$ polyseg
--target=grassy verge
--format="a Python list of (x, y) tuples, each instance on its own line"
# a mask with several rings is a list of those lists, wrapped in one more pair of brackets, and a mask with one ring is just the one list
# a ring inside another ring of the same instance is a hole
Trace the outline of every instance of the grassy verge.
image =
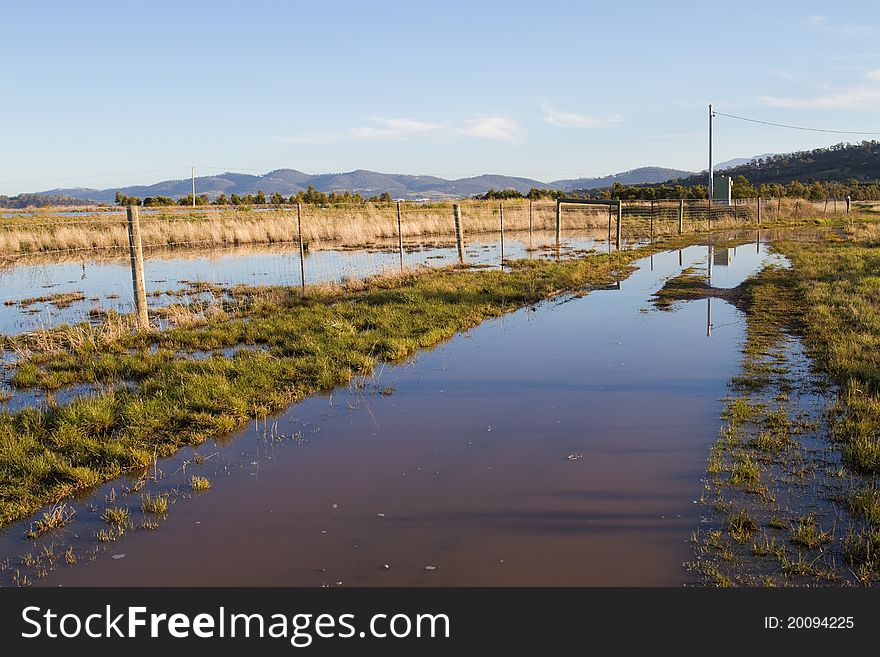
[[(96, 327), (66, 327), (8, 341), (21, 351), (34, 350), (18, 367), (12, 380), (16, 386), (52, 389), (86, 381), (107, 392), (75, 399), (68, 405), (0, 414), (0, 526), (26, 516), (44, 505), (127, 472), (148, 468), (156, 458), (170, 455), (183, 445), (193, 445), (238, 429), (250, 418), (264, 416), (318, 391), (329, 389), (371, 371), (377, 362), (401, 360), (492, 317), (561, 293), (609, 284), (630, 272), (634, 259), (693, 241), (694, 237), (660, 242), (636, 251), (593, 255), (570, 261), (516, 261), (505, 271), (449, 268), (369, 281), (357, 287), (316, 289), (303, 301), (296, 292), (283, 288), (242, 292), (246, 298), (232, 309), (219, 308), (200, 317), (198, 322), (161, 332), (130, 334), (123, 317)], [(200, 352), (200, 358), (188, 358), (180, 352)]]
[[(808, 243), (780, 242), (773, 246), (790, 260), (790, 269), (770, 267), (741, 286), (732, 298), (747, 313), (747, 337), (743, 349), (743, 372), (732, 380), (732, 393), (723, 416), (727, 422), (710, 453), (704, 497), (710, 521), (706, 529), (693, 537), (698, 560), (692, 565), (714, 584), (788, 585), (794, 583), (870, 583), (880, 577), (880, 497), (877, 480), (880, 473), (880, 350), (880, 249), (872, 231), (857, 232), (847, 239)], [(822, 387), (833, 383), (829, 410)]]

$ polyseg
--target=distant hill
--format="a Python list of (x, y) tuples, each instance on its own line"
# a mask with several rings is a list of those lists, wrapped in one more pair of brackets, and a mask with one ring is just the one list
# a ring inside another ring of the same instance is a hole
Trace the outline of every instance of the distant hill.
[[(840, 143), (829, 147), (791, 153), (765, 156), (749, 162), (728, 168), (723, 172), (731, 176), (744, 175), (752, 185), (775, 183), (786, 184), (796, 180), (807, 184), (815, 181), (824, 182), (834, 181), (844, 183), (853, 180), (861, 182), (880, 181), (880, 141), (863, 141), (857, 144)], [(670, 180), (665, 182), (687, 186), (706, 183), (706, 171), (692, 176)]]
[(624, 172), (596, 178), (582, 178), (556, 181), (549, 183), (551, 187), (569, 191), (577, 189), (589, 189), (609, 187), (615, 183), (626, 185), (632, 185), (658, 183), (675, 178), (691, 176), (695, 172), (659, 167), (648, 166), (634, 169)]
[[(400, 174), (388, 174), (365, 170), (357, 170), (349, 172), (312, 175), (293, 169), (278, 169), (262, 175), (254, 175), (230, 172), (196, 178), (196, 192), (213, 198), (222, 193), (228, 196), (234, 193), (241, 196), (262, 191), (268, 195), (278, 192), (288, 197), (305, 190), (311, 185), (317, 190), (328, 193), (347, 191), (370, 197), (387, 191), (393, 198), (415, 199), (442, 199), (468, 197), (484, 193), (489, 190), (514, 189), (525, 195), (532, 187), (561, 189), (567, 191), (586, 186), (609, 185), (617, 181), (626, 184), (650, 183), (659, 182), (673, 176), (686, 176), (692, 172), (656, 167), (644, 167), (600, 178), (583, 178), (545, 182), (523, 177), (490, 174), (451, 180), (438, 177)], [(191, 193), (191, 179), (161, 181), (155, 184), (103, 189), (77, 188), (55, 189), (39, 193), (39, 196), (112, 204), (117, 190), (124, 195), (142, 198), (150, 196), (185, 197)], [(28, 198), (38, 198), (37, 194)]]
[[(279, 169), (260, 175), (229, 172), (217, 175), (196, 178), (196, 192), (213, 198), (222, 193), (244, 195), (262, 191), (268, 195), (278, 192), (289, 197), (311, 186), (325, 193), (349, 191), (366, 197), (388, 192), (393, 198), (412, 199), (447, 199), (474, 196), (491, 190), (514, 189), (524, 194), (534, 187), (560, 189), (567, 192), (582, 190), (594, 191), (616, 184), (643, 186), (664, 183), (688, 186), (705, 184), (706, 174), (650, 166), (602, 177), (566, 179), (546, 182), (520, 177), (490, 174), (452, 180), (431, 176), (388, 174), (366, 170), (314, 175), (291, 169)], [(880, 141), (864, 141), (857, 144), (838, 144), (831, 147), (787, 154), (766, 154), (738, 164), (742, 159), (719, 163), (718, 168), (733, 176), (744, 175), (752, 184), (827, 181), (880, 181)], [(71, 204), (86, 202), (112, 204), (116, 193), (143, 198), (149, 196), (185, 197), (191, 192), (191, 180), (183, 179), (163, 181), (155, 184), (103, 189), (74, 188), (50, 190), (36, 194), (22, 194), (16, 197), (0, 197), (0, 207), (24, 207), (28, 205)]]
[(749, 158), (736, 158), (715, 164), (713, 168), (717, 171), (726, 169), (750, 163), (756, 160), (765, 159), (778, 154), (776, 153), (763, 153), (765, 154), (756, 155)]

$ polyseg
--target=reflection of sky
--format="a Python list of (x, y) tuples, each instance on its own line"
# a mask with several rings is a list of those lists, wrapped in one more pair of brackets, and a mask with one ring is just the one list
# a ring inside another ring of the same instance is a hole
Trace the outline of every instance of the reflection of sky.
[[(63, 310), (42, 302), (23, 309), (18, 306), (1, 306), (0, 332), (10, 334), (58, 324), (83, 321), (91, 307), (129, 311), (132, 304), (131, 275), (127, 260), (96, 262), (84, 256), (82, 260), (48, 264), (20, 264), (0, 269), (0, 302), (53, 295), (67, 292), (82, 291), (88, 299)], [(185, 281), (214, 283), (222, 285), (301, 285), (300, 266), (296, 245), (284, 248), (236, 247), (207, 250), (197, 258), (176, 258), (165, 253), (153, 256), (146, 252), (145, 267), (146, 292), (183, 289)], [(400, 267), (400, 257), (398, 251), (336, 250), (306, 250), (305, 275), (307, 283), (337, 282), (351, 278), (356, 279)], [(530, 252), (528, 234), (508, 233), (504, 242), (504, 257), (508, 259), (555, 257), (553, 233), (535, 231), (531, 246), (538, 249)], [(455, 242), (441, 247), (405, 243), (404, 267), (431, 266), (439, 267), (459, 262)], [(501, 245), (498, 237), (476, 236), (465, 240), (464, 261), (471, 264), (500, 265)], [(604, 239), (583, 234), (563, 235), (561, 256), (565, 258), (567, 249), (608, 248)], [(173, 297), (149, 297), (148, 304), (161, 305), (178, 301)]]

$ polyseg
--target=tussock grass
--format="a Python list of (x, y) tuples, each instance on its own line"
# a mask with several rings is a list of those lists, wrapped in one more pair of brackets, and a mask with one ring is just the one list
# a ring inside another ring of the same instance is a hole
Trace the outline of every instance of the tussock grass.
[(47, 511), (43, 512), (42, 516), (32, 524), (26, 535), (28, 539), (36, 539), (44, 534), (58, 529), (69, 523), (75, 517), (75, 510), (63, 502), (61, 502), (50, 507)]
[(103, 511), (101, 518), (106, 524), (112, 527), (124, 527), (129, 524), (130, 514), (129, 510), (126, 508), (114, 507), (108, 507)]
[(169, 508), (168, 495), (152, 495), (148, 493), (142, 497), (141, 506), (142, 513), (166, 516)]
[(212, 486), (211, 482), (207, 478), (199, 476), (192, 476), (190, 482), (190, 486), (192, 491), (196, 492), (200, 492), (209, 490)]

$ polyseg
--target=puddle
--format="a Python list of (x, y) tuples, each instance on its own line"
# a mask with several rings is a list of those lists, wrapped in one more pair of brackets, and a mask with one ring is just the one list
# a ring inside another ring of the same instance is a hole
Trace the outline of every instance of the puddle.
[[(9, 335), (69, 323), (100, 319), (106, 311), (130, 312), (132, 308), (131, 274), (126, 253), (115, 258), (96, 261), (91, 254), (63, 261), (22, 258), (0, 267), (0, 333)], [(207, 298), (196, 290), (189, 294), (178, 294), (197, 282), (224, 287), (236, 285), (302, 285), (298, 247), (290, 245), (246, 246), (187, 251), (179, 255), (174, 252), (145, 252), (145, 286), (149, 305), (155, 307)], [(311, 248), (306, 251), (305, 277), (308, 284), (360, 279), (386, 271), (397, 271), (402, 264), (396, 241), (389, 240), (383, 248)], [(527, 232), (505, 233), (503, 255), (504, 259), (572, 257), (591, 249), (608, 249), (607, 231), (570, 231), (564, 234), (560, 249), (555, 249), (555, 237), (553, 231), (535, 231), (530, 241)], [(438, 243), (404, 243), (403, 264), (406, 268), (424, 266), (439, 267), (459, 262), (455, 241), (444, 240)], [(466, 238), (464, 260), (471, 265), (501, 265), (502, 246), (498, 235), (474, 235)], [(80, 292), (85, 297), (62, 308), (49, 301), (33, 302), (22, 307), (21, 301), (51, 297)]]
[[(691, 247), (642, 259), (635, 274), (609, 289), (540, 304), (486, 323), (403, 365), (381, 367), (367, 384), (309, 399), (268, 420), (269, 437), (252, 426), (225, 443), (206, 443), (197, 451), (212, 458), (197, 466), (190, 450), (161, 463), (160, 488), (183, 487), (193, 473), (212, 480), (211, 491), (178, 499), (158, 531), (132, 530), (116, 544), (98, 547), (93, 563), (51, 570), (34, 583), (48, 585), (539, 585), (677, 586), (694, 578), (682, 565), (693, 557), (689, 537), (701, 518), (700, 498), (708, 450), (715, 439), (729, 379), (738, 371), (745, 321), (740, 312), (718, 299), (682, 304), (672, 313), (651, 311), (650, 297), (666, 279), (691, 266), (705, 272), (711, 255), (708, 247)], [(77, 526), (44, 540), (92, 551), (105, 496), (125, 484), (117, 480), (77, 503)], [(744, 245), (725, 264), (713, 259), (713, 279), (733, 285), (770, 259), (765, 246)], [(11, 558), (40, 547), (23, 540), (27, 521), (0, 533), (0, 557)], [(139, 515), (139, 493), (120, 501)], [(123, 551), (125, 560), (108, 558)]]

